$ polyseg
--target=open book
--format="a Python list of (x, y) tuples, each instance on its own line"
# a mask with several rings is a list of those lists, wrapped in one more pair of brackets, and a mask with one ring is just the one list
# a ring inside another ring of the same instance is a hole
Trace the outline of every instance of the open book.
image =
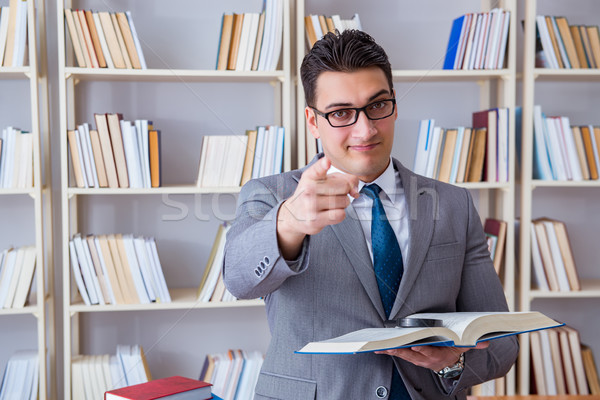
[(334, 338), (322, 341), (309, 343), (296, 353), (335, 353), (339, 354), (369, 352), (397, 348), (427, 345), (465, 347), (474, 347), (479, 342), (536, 330), (552, 328), (564, 325), (550, 318), (539, 312), (466, 312), (444, 313), (421, 313), (411, 315), (407, 318), (428, 319), (440, 320), (442, 326), (411, 328), (369, 328), (356, 331)]

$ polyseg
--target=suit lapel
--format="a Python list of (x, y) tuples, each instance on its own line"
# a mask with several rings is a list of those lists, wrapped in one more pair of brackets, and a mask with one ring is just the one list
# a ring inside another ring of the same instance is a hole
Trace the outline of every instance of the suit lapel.
[[(390, 319), (396, 318), (398, 314), (402, 309), (420, 271), (432, 237), (434, 222), (434, 216), (435, 194), (432, 186), (418, 176), (407, 169), (394, 159), (395, 165), (400, 174), (406, 201), (409, 225), (409, 242), (408, 259), (404, 257), (404, 274), (402, 278), (394, 305), (392, 309)], [(418, 310), (406, 310), (405, 314), (412, 314)]]

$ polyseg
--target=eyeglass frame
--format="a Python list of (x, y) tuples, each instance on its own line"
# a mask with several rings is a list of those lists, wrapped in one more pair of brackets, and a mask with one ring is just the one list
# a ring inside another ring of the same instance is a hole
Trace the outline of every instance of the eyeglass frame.
[[(350, 107), (342, 108), (325, 113), (320, 111), (313, 106), (309, 106), (316, 114), (326, 119), (331, 127), (336, 128), (342, 128), (354, 125), (358, 120), (359, 115), (361, 110), (369, 120), (381, 120), (389, 117), (393, 115), (396, 108), (396, 98), (389, 98), (391, 99), (386, 99), (374, 101), (368, 104), (363, 107)], [(393, 105), (392, 110), (390, 114), (384, 117), (378, 118), (371, 118), (366, 111), (368, 107), (379, 102), (384, 102), (386, 101), (391, 101)], [(352, 110), (356, 111), (355, 120), (351, 123), (344, 125), (338, 126), (334, 126), (329, 119), (329, 115), (344, 110)]]

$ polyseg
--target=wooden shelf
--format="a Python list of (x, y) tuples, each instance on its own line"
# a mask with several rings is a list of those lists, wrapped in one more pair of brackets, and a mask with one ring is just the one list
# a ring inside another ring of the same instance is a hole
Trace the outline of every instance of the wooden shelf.
[(600, 279), (591, 279), (587, 280), (581, 280), (581, 291), (565, 291), (559, 292), (534, 289), (530, 291), (530, 299), (543, 298), (549, 299), (554, 298), (568, 299), (569, 298), (600, 298)]
[(600, 82), (600, 69), (557, 69), (535, 68), (533, 73), (536, 80), (543, 81), (553, 81), (557, 82), (564, 81), (581, 81), (583, 82), (596, 81)]
[(506, 69), (494, 70), (442, 70), (432, 69), (430, 70), (393, 70), (392, 74), (394, 82), (415, 82), (424, 81), (422, 82), (469, 81), (474, 82), (483, 80), (498, 79), (506, 78), (510, 76), (510, 72)]
[(23, 67), (4, 67), (0, 66), (0, 79), (12, 80), (19, 79), (29, 79), (29, 75), (31, 71), (31, 68), (27, 66)]
[(65, 79), (74, 78), (81, 81), (116, 81), (179, 82), (217, 82), (221, 83), (226, 82), (262, 82), (283, 81), (286, 74), (282, 71), (232, 71), (210, 70), (170, 69), (126, 69), (92, 68), (65, 67)]
[(39, 308), (35, 305), (29, 305), (22, 308), (4, 308), (0, 309), (0, 315), (18, 315), (35, 314), (39, 312)]
[(82, 303), (73, 304), (69, 307), (70, 313), (97, 312), (132, 311), (149, 311), (166, 310), (189, 309), (231, 308), (264, 306), (264, 301), (259, 299), (255, 300), (240, 300), (229, 302), (202, 302), (197, 299), (197, 288), (187, 288), (185, 289), (170, 289), (169, 291), (173, 302), (167, 303), (135, 304), (103, 305), (98, 305), (88, 306)]
[(534, 189), (540, 187), (600, 187), (600, 180), (569, 181), (547, 180), (531, 180), (531, 188)]
[(37, 189), (33, 188), (0, 188), (0, 195), (29, 195), (34, 196)]
[(166, 186), (155, 188), (70, 188), (66, 191), (69, 196), (76, 195), (121, 195), (174, 194), (219, 194), (224, 193), (236, 194), (240, 192), (241, 187), (213, 187), (209, 188), (203, 187), (198, 187), (194, 185), (175, 185), (173, 186)]

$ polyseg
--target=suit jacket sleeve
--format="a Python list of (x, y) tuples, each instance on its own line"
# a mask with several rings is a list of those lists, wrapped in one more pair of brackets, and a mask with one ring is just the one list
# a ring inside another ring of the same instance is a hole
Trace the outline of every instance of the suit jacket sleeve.
[[(294, 186), (286, 190), (281, 188), (285, 186), (290, 186), (274, 180), (288, 179), (285, 174), (258, 180), (251, 180), (242, 188), (239, 198), (236, 217), (227, 235), (223, 268), (224, 281), (228, 290), (237, 298), (246, 299), (263, 297), (274, 291), (289, 277), (302, 273), (307, 268), (309, 236), (304, 240), (303, 247), (297, 260), (287, 261), (283, 258), (279, 250), (276, 229), (277, 215), (282, 203), (293, 191)], [(277, 192), (274, 188), (280, 188)]]

